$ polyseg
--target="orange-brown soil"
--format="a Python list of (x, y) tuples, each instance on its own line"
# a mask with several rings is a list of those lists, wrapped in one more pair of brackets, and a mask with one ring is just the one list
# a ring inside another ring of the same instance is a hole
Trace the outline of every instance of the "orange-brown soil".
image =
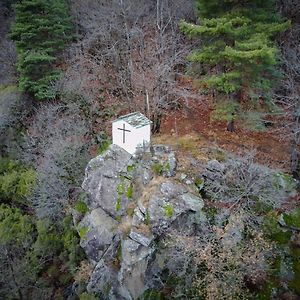
[[(282, 129), (279, 136), (280, 129), (274, 127), (263, 132), (255, 132), (242, 128), (241, 124), (237, 123), (235, 132), (231, 132), (227, 131), (227, 126), (225, 122), (219, 122), (211, 121), (210, 117), (212, 110), (208, 97), (203, 96), (198, 99), (192, 100), (184, 104), (181, 109), (175, 110), (170, 112), (163, 118), (161, 126), (161, 134), (154, 136), (154, 141), (168, 143), (175, 145), (179, 143), (184, 148), (184, 143), (187, 143), (187, 147), (197, 156), (196, 150), (200, 152), (204, 150), (207, 152), (207, 148), (219, 148), (231, 153), (242, 155), (250, 151), (255, 151), (257, 161), (269, 166), (289, 171), (289, 156), (290, 148), (289, 141), (283, 138)], [(191, 149), (193, 146), (195, 149)]]

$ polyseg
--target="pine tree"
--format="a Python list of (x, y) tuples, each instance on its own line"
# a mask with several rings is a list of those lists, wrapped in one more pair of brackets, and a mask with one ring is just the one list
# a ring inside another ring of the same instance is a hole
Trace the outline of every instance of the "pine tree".
[(219, 94), (219, 97), (235, 103), (223, 106), (221, 119), (232, 122), (237, 115), (237, 106), (246, 99), (247, 106), (253, 108), (262, 100), (267, 104), (272, 85), (276, 76), (276, 68), (278, 52), (274, 42), (274, 37), (288, 28), (290, 23), (284, 22), (276, 10), (276, 0), (254, 0), (250, 1), (240, 0), (233, 1), (229, 0), (197, 0), (197, 5), (199, 20), (199, 24), (190, 24), (184, 21), (180, 24), (182, 31), (191, 37), (201, 37), (202, 48), (193, 52), (188, 58), (193, 64), (200, 65), (202, 70), (202, 75), (200, 79), (200, 85), (205, 88), (212, 89)]
[(31, 93), (38, 99), (50, 99), (55, 97), (55, 93), (49, 88), (49, 84), (59, 78), (59, 71), (55, 68), (58, 61), (59, 52), (63, 50), (71, 37), (71, 23), (68, 11), (68, 7), (65, 0), (24, 0), (15, 5), (16, 15), (15, 23), (12, 29), (11, 37), (16, 43), (18, 55), (18, 69), (20, 76), (19, 86), (22, 90)]

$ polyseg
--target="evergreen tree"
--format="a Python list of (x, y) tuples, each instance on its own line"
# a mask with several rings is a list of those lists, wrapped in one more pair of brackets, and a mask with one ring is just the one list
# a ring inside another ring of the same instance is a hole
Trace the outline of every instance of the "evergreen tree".
[(16, 43), (18, 55), (18, 70), (20, 74), (20, 88), (33, 94), (38, 99), (50, 99), (55, 97), (55, 92), (49, 88), (49, 84), (59, 78), (59, 72), (55, 67), (58, 62), (58, 55), (66, 46), (71, 37), (71, 23), (68, 11), (68, 7), (65, 0), (24, 0), (15, 5), (16, 15), (16, 20), (12, 30), (11, 37)]
[(202, 87), (212, 89), (228, 101), (234, 102), (227, 105), (222, 105), (220, 119), (231, 122), (229, 131), (233, 129), (233, 121), (236, 116), (238, 103), (244, 102), (250, 99), (254, 101), (247, 101), (247, 108), (253, 108), (263, 99), (266, 105), (276, 73), (277, 49), (273, 40), (274, 36), (289, 27), (289, 22), (284, 22), (276, 10), (276, 0), (253, 0), (249, 1), (241, 0), (234, 1), (230, 0), (197, 0), (197, 4), (199, 19), (199, 25), (181, 22), (181, 30), (191, 37), (201, 37), (202, 48), (193, 52), (188, 58), (191, 62), (201, 66), (203, 77), (199, 78)]

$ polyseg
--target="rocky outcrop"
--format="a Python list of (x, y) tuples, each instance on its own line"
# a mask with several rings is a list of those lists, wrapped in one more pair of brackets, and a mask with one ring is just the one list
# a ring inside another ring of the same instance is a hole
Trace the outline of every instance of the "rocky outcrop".
[[(82, 186), (85, 191), (87, 191), (89, 196), (88, 205), (90, 209), (94, 209), (100, 207), (111, 216), (115, 217), (124, 214), (129, 201), (118, 189), (124, 189), (128, 188), (128, 180), (120, 175), (126, 170), (126, 166), (130, 165), (131, 159), (131, 155), (121, 148), (115, 145), (111, 145), (107, 151), (102, 155), (98, 156), (90, 161), (86, 169), (86, 175)], [(120, 208), (116, 209), (117, 200), (121, 203)]]
[[(176, 230), (186, 229), (192, 231), (194, 225), (199, 223), (203, 201), (190, 187), (181, 183), (175, 179), (177, 164), (175, 153), (169, 148), (165, 146), (154, 146), (149, 153), (141, 153), (135, 157), (131, 157), (127, 152), (113, 144), (105, 153), (91, 160), (87, 167), (83, 187), (88, 196), (86, 201), (89, 211), (77, 226), (81, 232), (81, 244), (89, 259), (94, 264), (94, 269), (87, 287), (88, 292), (92, 292), (100, 295), (101, 299), (136, 299), (154, 283), (149, 278), (149, 274), (158, 268), (156, 257), (158, 243), (169, 229)], [(163, 265), (159, 265), (160, 271), (163, 269)]]

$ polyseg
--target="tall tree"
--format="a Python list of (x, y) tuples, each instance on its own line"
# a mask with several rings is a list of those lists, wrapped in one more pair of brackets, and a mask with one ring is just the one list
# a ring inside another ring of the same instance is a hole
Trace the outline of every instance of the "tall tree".
[(55, 67), (58, 62), (58, 58), (59, 52), (63, 50), (71, 37), (71, 23), (68, 11), (67, 1), (63, 0), (24, 0), (15, 5), (16, 15), (16, 20), (12, 30), (11, 37), (16, 43), (18, 55), (18, 70), (20, 74), (20, 85), (21, 89), (33, 94), (38, 100), (55, 98), (55, 92), (49, 88), (50, 83), (58, 79), (59, 73)]
[(236, 117), (237, 107), (242, 103), (247, 103), (247, 108), (257, 106), (263, 99), (264, 104), (268, 104), (269, 96), (276, 72), (277, 56), (277, 49), (274, 43), (273, 39), (276, 34), (283, 31), (289, 27), (289, 22), (285, 22), (276, 11), (276, 0), (270, 0), (263, 1), (259, 0), (246, 1), (242, 0), (215, 0), (211, 1), (197, 0), (199, 24), (192, 24), (185, 22), (181, 22), (181, 30), (191, 37), (199, 37), (202, 41), (202, 48), (189, 55), (188, 59), (193, 63), (201, 67), (201, 75), (200, 82), (203, 87), (211, 89), (223, 97), (219, 97), (231, 102), (224, 105), (219, 109), (219, 117), (229, 121), (228, 130), (234, 130), (233, 122)]

